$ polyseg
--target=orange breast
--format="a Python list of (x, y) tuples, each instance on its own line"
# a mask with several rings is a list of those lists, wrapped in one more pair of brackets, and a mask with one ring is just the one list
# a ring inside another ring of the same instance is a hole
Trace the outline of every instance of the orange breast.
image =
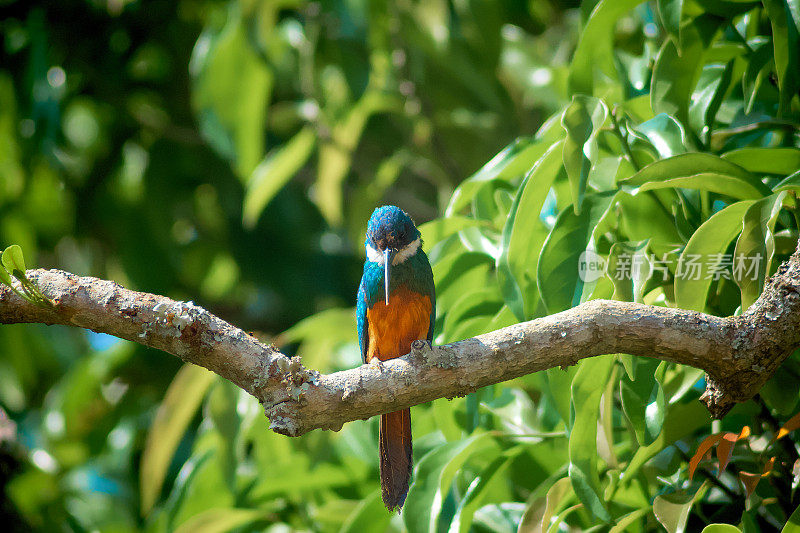
[(411, 291), (404, 287), (400, 287), (390, 295), (388, 307), (382, 299), (374, 304), (367, 312), (369, 339), (366, 357), (367, 362), (376, 357), (382, 361), (398, 357), (409, 353), (413, 341), (420, 339), (427, 339), (428, 331), (430, 326), (431, 302), (429, 297)]

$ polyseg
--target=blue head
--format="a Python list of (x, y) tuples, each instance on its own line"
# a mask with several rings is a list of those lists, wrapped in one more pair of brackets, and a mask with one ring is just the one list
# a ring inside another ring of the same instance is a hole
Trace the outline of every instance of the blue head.
[(368, 260), (379, 264), (384, 267), (384, 279), (386, 300), (388, 306), (389, 292), (390, 267), (404, 262), (418, 252), (421, 245), (421, 235), (413, 221), (406, 213), (396, 206), (384, 206), (375, 209), (368, 222), (365, 245)]

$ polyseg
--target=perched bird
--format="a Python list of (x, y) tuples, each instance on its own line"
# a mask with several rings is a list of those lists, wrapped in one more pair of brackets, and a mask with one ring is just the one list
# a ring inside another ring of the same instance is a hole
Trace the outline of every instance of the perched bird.
[[(367, 257), (357, 298), (357, 327), (363, 362), (367, 363), (376, 358), (381, 361), (403, 356), (411, 351), (411, 344), (416, 340), (425, 339), (432, 341), (435, 316), (435, 290), (431, 266), (422, 248), (421, 234), (410, 217), (396, 206), (383, 206), (374, 211), (368, 222), (365, 245)], [(412, 451), (410, 409), (403, 410), (381, 415), (379, 430), (380, 472), (383, 503), (391, 511), (401, 508), (407, 495), (412, 466)]]

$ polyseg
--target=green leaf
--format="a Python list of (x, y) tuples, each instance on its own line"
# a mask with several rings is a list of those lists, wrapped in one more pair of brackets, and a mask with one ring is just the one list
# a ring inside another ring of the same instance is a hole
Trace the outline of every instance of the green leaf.
[(566, 132), (566, 138), (563, 145), (563, 161), (570, 184), (574, 209), (576, 214), (580, 213), (589, 174), (592, 167), (597, 161), (598, 153), (596, 138), (597, 133), (608, 118), (608, 111), (604, 103), (599, 99), (582, 95), (575, 95), (563, 114), (561, 123)]
[(703, 405), (698, 402), (680, 403), (670, 404), (667, 409), (662, 431), (650, 445), (638, 448), (626, 467), (622, 478), (624, 483), (629, 483), (636, 479), (641, 469), (648, 461), (670, 445), (692, 433), (700, 428), (707, 428), (709, 423), (708, 414)]
[(780, 533), (800, 533), (800, 506), (798, 506), (793, 512), (789, 518)]
[(789, 176), (780, 182), (774, 187), (774, 191), (777, 192), (785, 190), (796, 190), (800, 189), (800, 170)]
[(263, 156), (265, 133), (264, 125), (273, 84), (273, 74), (254, 48), (247, 34), (246, 25), (237, 7), (230, 7), (227, 23), (218, 35), (205, 34), (198, 41), (193, 52), (190, 67), (194, 83), (192, 94), (194, 107), (198, 116), (203, 135), (217, 151), (234, 161), (240, 178), (248, 177)]
[(650, 506), (641, 508), (617, 519), (615, 524), (612, 528), (608, 530), (608, 533), (622, 533), (629, 531), (629, 527), (642, 518), (651, 512)]
[(582, 360), (579, 364), (579, 369), (572, 382), (572, 410), (574, 418), (569, 439), (569, 454), (570, 460), (569, 473), (575, 493), (591, 514), (598, 519), (607, 522), (611, 519), (604, 502), (597, 466), (597, 426), (600, 402), (604, 387), (616, 360), (615, 356), (607, 355)]
[(560, 141), (553, 144), (534, 166), (524, 179), (514, 199), (503, 231), (500, 256), (497, 261), (497, 276), (506, 303), (520, 322), (528, 317), (529, 308), (538, 300), (538, 292), (535, 284), (528, 281), (534, 277), (527, 273), (536, 271), (540, 251), (547, 234), (546, 229), (539, 218), (546, 198), (561, 166), (562, 157), (560, 151), (564, 142)]
[(757, 177), (737, 165), (709, 153), (688, 153), (661, 160), (647, 166), (633, 176), (618, 182), (621, 188), (634, 194), (640, 191), (667, 188), (687, 188), (711, 191), (741, 199), (758, 198), (771, 194), (771, 190), (762, 183)]
[(619, 194), (619, 222), (620, 228), (629, 240), (636, 242), (649, 241), (651, 250), (660, 260), (665, 253), (674, 249), (685, 240), (677, 230), (673, 214), (662, 204), (657, 193), (645, 193), (633, 196), (626, 194)]
[(579, 368), (576, 364), (565, 369), (557, 368), (552, 368), (545, 371), (547, 378), (547, 387), (546, 391), (549, 395), (556, 410), (567, 428), (570, 428), (572, 423), (570, 406), (572, 394), (572, 382)]
[(652, 275), (652, 265), (647, 254), (649, 241), (644, 241), (637, 243), (626, 243), (622, 242), (614, 243), (609, 252), (605, 274), (611, 281), (614, 286), (613, 300), (628, 301), (642, 303), (645, 285)]
[(782, 147), (767, 148), (763, 147), (748, 147), (731, 151), (722, 155), (722, 159), (734, 163), (751, 172), (759, 174), (768, 174), (789, 175), (797, 171), (800, 167), (800, 149), (796, 148)]
[(343, 525), (339, 533), (381, 533), (385, 532), (390, 523), (391, 515), (387, 513), (384, 507), (378, 491), (374, 491), (371, 495), (362, 500)]
[(483, 222), (474, 218), (459, 216), (446, 217), (438, 218), (417, 226), (422, 236), (423, 243), (428, 250), (436, 244), (466, 228), (480, 226), (484, 224)]
[(769, 272), (775, 249), (774, 234), (775, 223), (787, 192), (783, 191), (757, 201), (745, 212), (742, 232), (738, 238), (733, 257), (733, 279), (741, 289), (741, 308), (744, 312), (760, 295)]
[(772, 28), (773, 51), (780, 92), (779, 107), (777, 115), (780, 118), (787, 115), (791, 109), (791, 102), (797, 96), (800, 85), (800, 8), (796, 0), (763, 0), (763, 4), (769, 18)]
[(616, 79), (617, 75), (614, 60), (613, 50), (615, 27), (622, 15), (626, 13), (642, 2), (641, 0), (602, 0), (595, 5), (581, 34), (571, 62), (568, 80), (569, 95), (574, 95), (580, 93), (590, 95), (594, 93), (594, 82), (595, 70), (599, 70), (604, 75), (610, 79)]
[(681, 28), (681, 44), (680, 51), (673, 38), (666, 39), (656, 57), (651, 83), (651, 105), (654, 112), (671, 114), (684, 124), (689, 124), (689, 107), (692, 94), (702, 71), (704, 53), (707, 46), (720, 23), (714, 16), (702, 16)]
[(543, 246), (537, 267), (537, 282), (541, 297), (549, 313), (554, 313), (567, 309), (580, 303), (584, 287), (584, 281), (580, 278), (579, 265), (581, 255), (592, 246), (593, 234), (598, 224), (606, 214), (614, 198), (613, 192), (607, 192), (587, 196), (584, 201), (584, 207), (577, 216), (571, 207), (565, 208), (559, 215)]
[(421, 459), (415, 469), (414, 482), (410, 488), (402, 513), (403, 520), (409, 531), (436, 531), (443, 503), (455, 475), (469, 457), (476, 453), (481, 453), (482, 458), (486, 459), (486, 451), (495, 445), (487, 433), (482, 433), (460, 441), (445, 443), (433, 449)]
[(251, 174), (247, 182), (243, 204), (243, 222), (246, 227), (250, 228), (254, 227), (264, 209), (274, 197), (303, 166), (307, 162), (313, 151), (316, 141), (316, 134), (312, 126), (306, 126), (286, 143), (267, 155)]
[(323, 371), (336, 370), (340, 369), (338, 361), (330, 356), (336, 354), (341, 347), (348, 344), (357, 342), (357, 332), (353, 326), (354, 320), (354, 310), (350, 308), (330, 308), (310, 316), (298, 322), (282, 334), (282, 338), (289, 343), (301, 343), (296, 352), (302, 359), (305, 365)]
[(481, 403), (481, 409), (491, 414), (496, 420), (497, 425), (501, 426), (507, 434), (530, 435), (536, 433), (537, 421), (536, 409), (530, 397), (521, 389), (509, 387), (500, 388), (500, 394)]
[(661, 158), (668, 158), (676, 155), (685, 153), (690, 142), (687, 139), (683, 126), (673, 117), (665, 113), (660, 113), (651, 119), (640, 124), (635, 127), (634, 131), (641, 133), (649, 141), (659, 154)]
[(219, 508), (217, 509), (210, 509), (195, 515), (188, 519), (175, 529), (175, 533), (224, 533), (229, 531), (247, 526), (255, 522), (267, 519), (268, 513), (262, 510), (256, 509)]
[(156, 414), (156, 418), (150, 428), (142, 455), (140, 469), (140, 495), (142, 512), (147, 513), (158, 500), (166, 473), (175, 451), (179, 443), (202, 401), (208, 388), (215, 379), (215, 374), (201, 367), (190, 364), (186, 364), (179, 370), (171, 384)]
[(711, 271), (716, 263), (714, 259), (723, 259), (722, 255), (728, 247), (730, 243), (741, 231), (741, 222), (746, 212), (756, 201), (749, 200), (737, 202), (716, 213), (702, 224), (691, 237), (680, 257), (674, 287), (676, 302), (679, 308), (704, 312), (708, 291), (714, 276)]
[(749, 55), (745, 72), (742, 81), (742, 87), (745, 99), (745, 113), (751, 113), (758, 102), (765, 99), (759, 97), (762, 89), (773, 91), (772, 87), (769, 81), (772, 69), (773, 57), (773, 49), (769, 40), (762, 38), (756, 38), (750, 46), (753, 50)]
[(432, 264), (433, 273), (436, 286), (436, 293), (437, 307), (446, 310), (456, 301), (462, 297), (465, 292), (476, 286), (482, 286), (486, 284), (493, 264), (487, 256), (481, 253), (469, 252), (464, 250), (463, 246), (459, 246), (459, 250), (446, 255)]
[(0, 265), (0, 282), (6, 285), (16, 292), (18, 292), (14, 288), (12, 284), (12, 280), (11, 276), (7, 270), (6, 270), (4, 265)]
[(15, 277), (19, 279), (24, 276), (26, 269), (22, 250), (19, 245), (14, 244), (9, 246), (3, 251), (1, 260), (5, 269)]
[(508, 182), (521, 177), (528, 173), (536, 161), (551, 147), (550, 143), (538, 142), (531, 138), (520, 138), (511, 143), (496, 155), (479, 170), (459, 185), (453, 193), (445, 211), (445, 216), (450, 217), (461, 212), (464, 208), (470, 204), (475, 194), (486, 182), (497, 179)]
[(684, 4), (683, 0), (657, 0), (656, 5), (658, 14), (662, 24), (668, 33), (678, 45), (679, 50), (681, 45), (680, 32), (681, 18)]
[(620, 381), (620, 396), (624, 413), (634, 431), (637, 440), (640, 446), (646, 446), (652, 443), (658, 436), (662, 429), (665, 415), (665, 398), (663, 389), (655, 374), (661, 362), (648, 358), (642, 358), (637, 361), (635, 380), (631, 380), (625, 375)]
[(730, 60), (725, 64), (713, 64), (704, 66), (701, 73), (696, 87), (692, 95), (689, 113), (689, 125), (704, 139), (708, 139), (715, 122), (715, 118), (732, 80), (734, 61)]
[(702, 533), (741, 533), (741, 530), (737, 527), (729, 524), (719, 523), (710, 524), (703, 528)]
[(666, 529), (667, 533), (680, 533), (684, 532), (689, 513), (694, 502), (694, 495), (687, 494), (684, 490), (677, 492), (656, 496), (653, 505), (653, 511), (655, 516), (661, 525)]
[[(465, 320), (479, 316), (494, 316), (499, 310), (503, 303), (499, 298), (496, 288), (484, 287), (485, 288), (467, 292), (447, 309), (444, 325), (442, 330), (446, 343), (461, 340), (465, 337), (459, 337), (451, 336)], [(482, 331), (475, 334), (483, 333)]]
[(496, 458), (483, 469), (478, 476), (474, 478), (459, 504), (449, 528), (449, 533), (465, 533), (471, 530), (473, 516), (479, 507), (484, 504), (490, 496), (494, 487), (502, 487), (506, 485), (508, 476), (507, 470), (519, 454), (525, 451), (524, 446), (518, 446)]
[(519, 531), (524, 532), (541, 533), (547, 531), (554, 515), (564, 508), (564, 504), (574, 492), (572, 487), (572, 483), (569, 477), (565, 477), (556, 481), (547, 492), (546, 496), (537, 498), (529, 503), (526, 509), (519, 526)]
[(332, 127), (329, 141), (321, 142), (318, 152), (319, 157), (316, 186), (315, 202), (328, 223), (333, 226), (339, 226), (343, 219), (343, 184), (350, 170), (353, 153), (358, 145), (369, 118), (375, 114), (389, 111), (399, 106), (398, 100), (380, 90), (369, 88), (343, 118)]
[(517, 502), (502, 502), (504, 503), (486, 505), (477, 510), (474, 516), (475, 531), (489, 532), (494, 533), (513, 533), (521, 519), (524, 509), (524, 504)]

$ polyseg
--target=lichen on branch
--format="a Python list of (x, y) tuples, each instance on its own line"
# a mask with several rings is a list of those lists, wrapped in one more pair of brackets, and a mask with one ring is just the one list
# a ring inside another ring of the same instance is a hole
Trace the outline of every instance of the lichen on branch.
[(550, 368), (571, 366), (583, 358), (612, 353), (624, 353), (670, 361), (702, 369), (708, 373), (707, 389), (701, 398), (713, 416), (722, 417), (735, 403), (751, 399), (800, 343), (800, 257), (797, 251), (768, 282), (760, 298), (741, 316), (724, 318), (691, 311), (618, 301), (594, 300), (555, 314), (442, 346), (433, 346), (418, 340), (405, 357), (329, 374), (305, 368), (298, 357), (289, 357), (191, 302), (176, 301), (163, 296), (128, 290), (111, 281), (79, 276), (58, 270), (28, 270), (27, 275), (55, 305), (44, 308), (22, 298), (6, 287), (0, 287), (0, 324), (23, 323), (63, 324), (105, 333), (162, 350), (217, 373), (262, 401), (274, 431), (295, 437), (317, 428), (338, 430), (344, 423), (442, 398), (460, 397), (481, 387)]

